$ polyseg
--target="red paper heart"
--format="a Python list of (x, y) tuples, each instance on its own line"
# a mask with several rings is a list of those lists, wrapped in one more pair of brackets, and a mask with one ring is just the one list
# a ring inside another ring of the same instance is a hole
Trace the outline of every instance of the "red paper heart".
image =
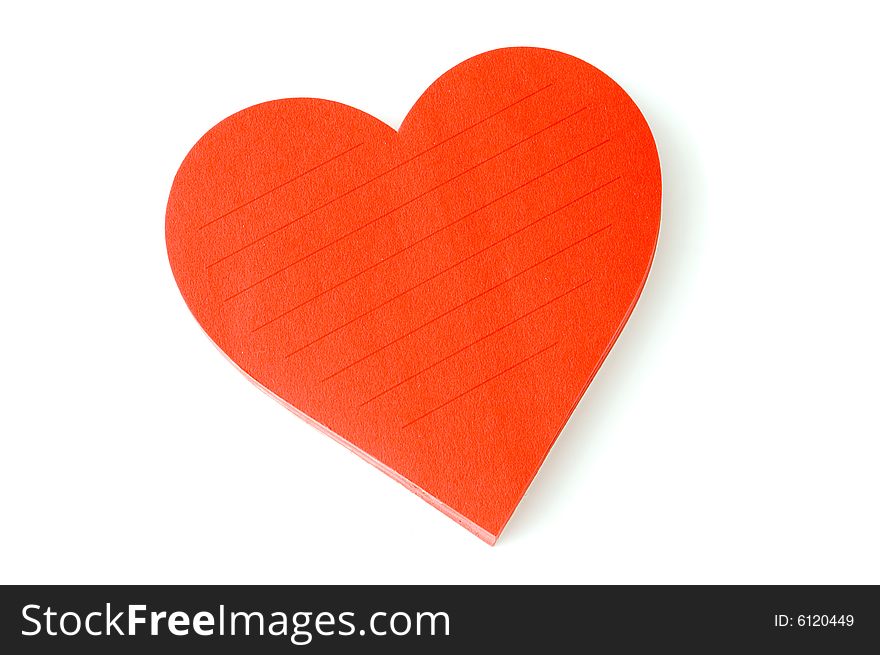
[(298, 98), (262, 103), (229, 117), (210, 130), (188, 154), (176, 176), (168, 203), (166, 232), (169, 260), (184, 299), (205, 331), (239, 368), (290, 408), (493, 544), (628, 318), (644, 284), (658, 235), (661, 188), (659, 162), (650, 130), (635, 104), (608, 76), (574, 57), (543, 49), (509, 48), (478, 55), (445, 73), (420, 98), (397, 131), (358, 109), (330, 101)]

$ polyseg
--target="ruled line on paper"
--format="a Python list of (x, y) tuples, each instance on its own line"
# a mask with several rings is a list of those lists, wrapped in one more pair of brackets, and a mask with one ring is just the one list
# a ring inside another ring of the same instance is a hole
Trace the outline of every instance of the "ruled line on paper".
[(558, 341), (530, 355), (524, 359), (498, 373), (497, 373), (475, 386), (470, 388), (418, 417), (401, 426), (402, 430), (425, 418), (478, 389), (488, 383), (498, 378), (555, 347), (560, 342)]
[(211, 263), (207, 265), (210, 268), (268, 238), (320, 210), (369, 185), (390, 173), (458, 137), (541, 92), (553, 85), (553, 82), (523, 97), (459, 132), (447, 138), (376, 176), (316, 207), (278, 227), (268, 233)]

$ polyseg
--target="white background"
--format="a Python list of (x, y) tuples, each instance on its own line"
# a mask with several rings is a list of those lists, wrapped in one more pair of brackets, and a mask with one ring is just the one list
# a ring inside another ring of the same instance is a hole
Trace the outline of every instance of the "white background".
[[(717, 10), (712, 3), (446, 2), (438, 3), (146, 3), (136, 10), (123, 3), (5, 3), (0, 11), (1, 341), (0, 582), (286, 582), (651, 582), (880, 583), (880, 428), (878, 424), (878, 250), (880, 246), (877, 13), (869, 3), (739, 3)], [(655, 262), (639, 306), (500, 540), (492, 549), (257, 390), (211, 345), (187, 310), (172, 279), (164, 247), (164, 206), (177, 166), (200, 135), (225, 116), (257, 102), (289, 96), (325, 97), (358, 106), (396, 127), (428, 83), (468, 56), (510, 44), (558, 49), (589, 61), (615, 78), (641, 106), (658, 142), (664, 177), (662, 230)]]

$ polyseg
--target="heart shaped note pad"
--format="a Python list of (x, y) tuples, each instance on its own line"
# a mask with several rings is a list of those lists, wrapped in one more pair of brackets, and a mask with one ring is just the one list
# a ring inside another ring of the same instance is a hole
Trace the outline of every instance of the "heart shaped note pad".
[(473, 57), (445, 73), (420, 97), (397, 131), (365, 112), (327, 100), (296, 98), (268, 102), (240, 111), (212, 128), (190, 151), (176, 175), (167, 208), (166, 241), (172, 270), (186, 303), (206, 333), (243, 372), (291, 409), (490, 543), (494, 543), (629, 316), (645, 282), (659, 231), (661, 183), (658, 155), (649, 127), (629, 96), (601, 71), (569, 55), (537, 48), (507, 48)]

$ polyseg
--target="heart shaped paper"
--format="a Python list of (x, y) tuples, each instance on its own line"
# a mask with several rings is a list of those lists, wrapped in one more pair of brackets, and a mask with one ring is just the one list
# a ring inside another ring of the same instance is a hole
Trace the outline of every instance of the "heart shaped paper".
[(493, 544), (625, 323), (644, 285), (658, 236), (661, 188), (658, 154), (647, 123), (627, 93), (599, 70), (571, 56), (543, 49), (510, 47), (473, 57), (444, 74), (421, 96), (397, 131), (368, 114), (332, 101), (302, 98), (273, 101), (251, 107), (223, 120), (198, 141), (179, 168), (168, 201), (166, 231), (169, 260), (183, 297), (206, 333), (243, 372), (297, 413)]

